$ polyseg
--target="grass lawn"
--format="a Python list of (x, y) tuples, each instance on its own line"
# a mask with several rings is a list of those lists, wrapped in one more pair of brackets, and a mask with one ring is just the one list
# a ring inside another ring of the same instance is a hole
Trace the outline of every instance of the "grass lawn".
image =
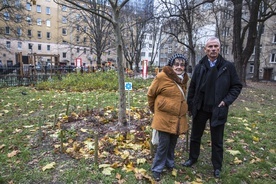
[[(70, 75), (71, 79), (41, 84), (35, 87), (22, 87), (0, 88), (0, 183), (106, 183), (154, 183), (150, 170), (152, 160), (150, 140), (150, 123), (152, 116), (147, 109), (146, 92), (151, 81), (140, 80), (133, 86), (139, 86), (129, 93), (129, 104), (132, 108), (128, 109), (130, 121), (127, 127), (119, 126), (117, 122), (118, 91), (114, 90), (114, 85), (98, 81), (95, 88), (89, 79), (82, 78), (75, 86), (69, 81), (70, 87), (66, 86), (66, 80), (77, 81), (74, 77)], [(230, 108), (229, 116), (225, 131), (225, 147), (222, 179), (214, 179), (210, 158), (210, 135), (209, 130), (207, 126), (203, 139), (200, 158), (192, 168), (185, 168), (180, 165), (188, 156), (185, 135), (181, 135), (178, 142), (176, 152), (176, 167), (171, 173), (164, 171), (160, 183), (168, 184), (185, 183), (221, 183), (226, 184), (239, 183), (246, 184), (257, 183), (268, 184), (275, 183), (276, 175), (275, 143), (276, 101), (276, 83), (253, 83), (248, 81), (248, 87), (243, 88), (241, 95)], [(109, 83), (114, 79), (110, 77)]]

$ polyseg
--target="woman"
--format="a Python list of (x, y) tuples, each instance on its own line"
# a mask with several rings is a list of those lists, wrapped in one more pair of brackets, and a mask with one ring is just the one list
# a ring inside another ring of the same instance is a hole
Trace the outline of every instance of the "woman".
[(160, 181), (160, 175), (165, 166), (168, 170), (172, 170), (175, 166), (174, 159), (174, 152), (177, 141), (179, 135), (185, 133), (188, 129), (188, 123), (186, 118), (186, 114), (188, 109), (186, 99), (187, 81), (188, 83), (189, 78), (185, 70), (187, 63), (186, 57), (181, 54), (175, 54), (170, 58), (167, 66), (163, 67), (162, 72), (158, 73), (153, 81), (150, 86), (147, 94), (149, 107), (151, 111), (154, 115), (151, 127), (157, 130), (159, 137), (159, 141), (156, 152), (151, 169), (153, 173), (153, 176), (156, 181)]

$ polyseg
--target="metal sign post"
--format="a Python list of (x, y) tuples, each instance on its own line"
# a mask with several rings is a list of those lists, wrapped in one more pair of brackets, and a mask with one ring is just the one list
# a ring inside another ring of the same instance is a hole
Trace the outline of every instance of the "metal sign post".
[(132, 91), (132, 83), (130, 82), (125, 82), (125, 90), (129, 91), (128, 92), (128, 103), (129, 117), (129, 126), (130, 124), (130, 95), (129, 94), (131, 89)]

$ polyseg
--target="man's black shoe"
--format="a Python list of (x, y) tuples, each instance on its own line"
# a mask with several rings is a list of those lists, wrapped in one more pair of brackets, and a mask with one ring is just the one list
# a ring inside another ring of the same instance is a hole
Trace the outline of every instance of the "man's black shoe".
[(214, 177), (216, 178), (220, 178), (220, 173), (222, 172), (218, 169), (215, 169), (214, 172)]
[(160, 173), (158, 172), (154, 172), (153, 170), (153, 177), (155, 180), (156, 181), (160, 181), (161, 177), (160, 179)]
[(189, 159), (181, 165), (185, 166), (183, 167), (190, 167), (198, 161)]

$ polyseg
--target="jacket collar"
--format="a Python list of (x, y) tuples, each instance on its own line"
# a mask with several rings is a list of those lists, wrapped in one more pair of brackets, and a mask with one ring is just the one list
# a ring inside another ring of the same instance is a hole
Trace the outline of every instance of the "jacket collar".
[(181, 82), (181, 80), (173, 70), (172, 67), (168, 66), (164, 66), (162, 70), (168, 77), (174, 81), (179, 84), (183, 84), (187, 83), (188, 79), (188, 76), (185, 71), (183, 75), (183, 79)]

